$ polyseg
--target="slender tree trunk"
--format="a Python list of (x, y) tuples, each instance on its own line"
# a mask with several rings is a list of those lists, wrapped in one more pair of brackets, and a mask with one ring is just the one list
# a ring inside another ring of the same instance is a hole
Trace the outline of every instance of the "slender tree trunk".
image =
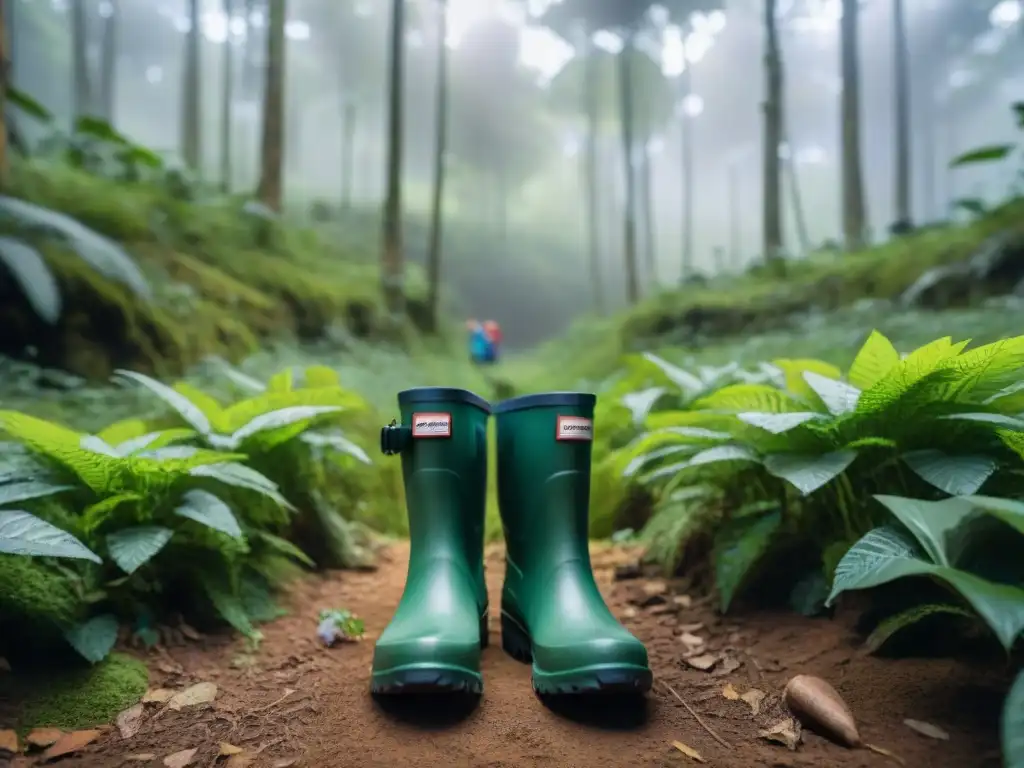
[(936, 220), (937, 216), (936, 161), (936, 138), (935, 107), (933, 91), (930, 87), (926, 92), (928, 98), (921, 99), (919, 109), (920, 125), (924, 127), (920, 134), (920, 140), (919, 145), (921, 149), (920, 166), (922, 171), (920, 188), (922, 205), (922, 213), (924, 221), (930, 223)]
[(841, 98), (842, 194), (843, 231), (846, 249), (853, 250), (863, 248), (866, 243), (867, 217), (865, 203), (861, 156), (860, 136), (858, 27), (859, 23), (859, 0), (843, 0), (840, 49), (841, 63), (842, 93)]
[(648, 290), (655, 290), (658, 284), (657, 265), (657, 246), (655, 238), (655, 216), (653, 208), (653, 180), (649, 147), (649, 133), (643, 147), (641, 171), (641, 188), (640, 193), (642, 197), (641, 205), (643, 225), (644, 259)]
[(190, 25), (186, 40), (182, 86), (181, 139), (181, 153), (185, 164), (197, 172), (201, 171), (201, 111), (202, 99), (200, 73), (201, 63), (200, 4), (199, 0), (189, 0), (188, 6)]
[(627, 299), (630, 304), (634, 304), (640, 299), (640, 290), (637, 265), (636, 177), (632, 154), (634, 110), (633, 97), (632, 56), (634, 52), (634, 42), (632, 36), (628, 36), (623, 50), (618, 54), (619, 73), (620, 116), (624, 170), (625, 194), (624, 237), (624, 261)]
[(404, 277), (404, 261), (401, 218), (402, 202), (404, 65), (405, 0), (391, 0), (391, 24), (389, 45), (388, 102), (387, 168), (387, 185), (382, 226), (381, 276), (384, 300), (394, 320), (398, 321), (405, 316)]
[(113, 126), (116, 119), (117, 63), (119, 44), (119, 5), (117, 0), (110, 0), (110, 15), (105, 18), (103, 28), (101, 48), (101, 71), (100, 76), (102, 107), (103, 118)]
[(223, 77), (222, 91), (220, 137), (220, 173), (221, 189), (225, 195), (231, 192), (233, 175), (232, 152), (234, 87), (235, 83), (234, 58), (234, 48), (230, 31), (230, 22), (234, 14), (234, 0), (223, 0), (222, 10), (228, 21), (229, 33), (224, 43), (222, 55)]
[(742, 270), (741, 239), (740, 187), (739, 168), (738, 163), (730, 162), (727, 169), (727, 184), (728, 188), (727, 195), (727, 207), (729, 219), (729, 260), (732, 269), (738, 272)]
[[(257, 7), (257, 0), (245, 0), (246, 36), (242, 54), (241, 75), (239, 82), (243, 101), (262, 102), (263, 83), (257, 63), (258, 59), (258, 31), (251, 21)], [(260, 127), (256, 126), (248, 126), (250, 130), (246, 131), (242, 153), (245, 158), (243, 177), (243, 186), (254, 189), (258, 181), (258, 163), (257, 159)]]
[(431, 328), (436, 331), (439, 327), (439, 313), (442, 249), (442, 230), (444, 199), (445, 161), (448, 124), (448, 85), (447, 2), (442, 0), (439, 19), (437, 65), (434, 165), (434, 180), (431, 207), (431, 216), (427, 267), (428, 277), (428, 310)]
[(0, 0), (0, 194), (6, 192), (9, 182), (8, 131), (6, 112), (6, 93), (12, 69), (9, 44), (8, 15), (14, 11), (7, 4), (17, 0)]
[(283, 153), (285, 134), (284, 96), (286, 47), (285, 40), (285, 29), (287, 13), (286, 0), (270, 0), (266, 55), (265, 82), (265, 96), (263, 106), (262, 135), (260, 157), (260, 176), (257, 192), (258, 199), (274, 211), (281, 211), (283, 199)]
[(598, 111), (599, 103), (597, 61), (594, 47), (588, 36), (584, 62), (583, 102), (587, 123), (587, 136), (584, 160), (585, 165), (583, 182), (586, 196), (587, 228), (588, 247), (594, 305), (596, 312), (603, 315), (606, 310), (602, 276), (601, 271), (598, 198)]
[(346, 211), (351, 209), (353, 198), (353, 185), (355, 154), (355, 139), (358, 113), (356, 104), (350, 98), (346, 98), (343, 107), (342, 144), (341, 193), (342, 197), (341, 208)]
[(87, 15), (87, 10), (85, 2), (72, 2), (71, 7), (72, 81), (73, 120), (90, 115), (94, 107), (90, 70), (87, 53), (88, 38)]
[(783, 234), (781, 208), (781, 172), (779, 150), (782, 140), (782, 120), (781, 107), (783, 87), (776, 13), (776, 0), (766, 0), (764, 20), (765, 40), (765, 66), (766, 88), (764, 107), (763, 187), (763, 226), (762, 241), (763, 257), (766, 263), (780, 263), (783, 253)]
[(683, 51), (684, 67), (681, 77), (684, 109), (681, 118), (680, 133), (682, 164), (683, 203), (682, 220), (682, 255), (680, 280), (685, 281), (693, 275), (694, 265), (694, 183), (693, 132), (692, 118), (685, 110), (693, 93), (692, 64), (687, 58), (687, 50), (684, 42)]
[(892, 233), (897, 235), (909, 232), (912, 228), (911, 172), (910, 120), (909, 45), (905, 17), (904, 0), (893, 0), (894, 83), (895, 157), (895, 217), (892, 226)]

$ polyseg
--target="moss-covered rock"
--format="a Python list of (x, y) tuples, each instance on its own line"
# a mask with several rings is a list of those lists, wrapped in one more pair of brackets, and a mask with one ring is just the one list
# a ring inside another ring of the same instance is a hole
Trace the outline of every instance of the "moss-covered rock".
[(0, 710), (0, 717), (14, 717), (18, 730), (25, 731), (38, 727), (55, 727), (67, 730), (86, 728), (111, 722), (118, 713), (138, 702), (147, 689), (149, 677), (147, 668), (141, 661), (122, 654), (113, 654), (105, 661), (90, 667), (82, 667), (72, 670), (60, 669), (37, 673), (22, 673), (17, 670), (0, 678), (0, 697), (11, 710), (7, 712)]

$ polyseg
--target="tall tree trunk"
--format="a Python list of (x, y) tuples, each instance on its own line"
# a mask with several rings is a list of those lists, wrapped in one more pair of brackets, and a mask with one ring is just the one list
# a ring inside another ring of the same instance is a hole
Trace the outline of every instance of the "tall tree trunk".
[(640, 297), (637, 263), (636, 179), (632, 155), (634, 110), (633, 97), (632, 56), (634, 52), (634, 41), (631, 35), (626, 38), (624, 49), (618, 55), (621, 136), (624, 168), (625, 196), (624, 235), (624, 261), (627, 301), (634, 305)]
[(682, 248), (680, 274), (680, 281), (684, 282), (693, 275), (694, 267), (694, 183), (693, 132), (692, 118), (686, 111), (689, 100), (693, 93), (692, 64), (687, 57), (687, 50), (684, 41), (683, 50), (684, 67), (681, 75), (682, 95), (684, 107), (681, 117), (680, 132), (682, 166), (683, 207), (682, 216)]
[(431, 328), (436, 331), (439, 327), (439, 313), (442, 247), (442, 230), (444, 199), (445, 160), (448, 124), (448, 89), (447, 2), (442, 0), (439, 9), (440, 14), (438, 35), (437, 70), (435, 109), (434, 181), (432, 195), (428, 258), (427, 262), (428, 284), (428, 313)]
[(729, 261), (732, 269), (737, 272), (742, 270), (741, 240), (740, 181), (740, 170), (738, 162), (729, 162), (727, 169), (727, 208), (729, 220)]
[(260, 176), (257, 191), (258, 199), (273, 210), (280, 211), (282, 207), (283, 187), (283, 151), (285, 135), (284, 128), (285, 115), (284, 110), (285, 54), (286, 0), (270, 0), (266, 55), (265, 82), (260, 159)]
[(910, 121), (909, 47), (905, 17), (904, 0), (893, 0), (894, 83), (895, 157), (895, 218), (890, 230), (897, 235), (909, 232), (912, 228), (911, 172)]
[(119, 5), (117, 0), (110, 0), (109, 14), (104, 21), (102, 35), (100, 81), (102, 116), (109, 123), (113, 125), (116, 119), (117, 64), (119, 45)]
[(234, 14), (234, 0), (223, 0), (222, 10), (228, 21), (228, 35), (223, 45), (222, 58), (223, 71), (220, 136), (220, 176), (221, 188), (224, 194), (229, 194), (232, 188), (233, 168), (232, 158), (233, 112), (235, 78), (234, 63), (234, 48), (230, 31), (230, 23)]
[(655, 290), (658, 284), (657, 265), (657, 246), (655, 237), (655, 216), (653, 206), (653, 181), (649, 145), (649, 132), (644, 144), (640, 170), (641, 187), (640, 191), (643, 222), (644, 263), (648, 290)]
[(71, 7), (72, 81), (72, 93), (73, 119), (88, 116), (94, 108), (89, 64), (87, 53), (88, 38), (87, 15), (87, 10), (85, 2), (72, 2)]
[[(257, 9), (257, 0), (245, 0), (244, 10), (246, 22), (246, 35), (242, 53), (241, 73), (239, 84), (243, 100), (247, 102), (262, 102), (263, 83), (257, 63), (259, 46), (258, 29), (251, 21)], [(245, 159), (242, 185), (249, 189), (255, 188), (258, 181), (258, 163), (257, 159), (260, 127), (251, 125), (245, 135), (241, 154)]]
[(186, 165), (197, 172), (201, 171), (201, 109), (202, 99), (200, 74), (201, 66), (200, 0), (189, 0), (188, 8), (190, 23), (190, 28), (186, 38), (182, 83), (181, 140), (181, 154)]
[(764, 106), (763, 185), (763, 219), (762, 246), (764, 259), (768, 264), (780, 263), (783, 253), (783, 234), (781, 208), (781, 172), (779, 150), (782, 140), (782, 98), (783, 88), (776, 11), (776, 0), (766, 0), (764, 5), (765, 57), (766, 88)]
[(867, 216), (866, 212), (861, 158), (859, 92), (859, 52), (858, 48), (859, 0), (843, 0), (842, 9), (840, 50), (842, 87), (841, 104), (842, 203), (842, 216), (845, 245), (848, 250), (856, 250), (864, 247), (866, 243)]
[(357, 106), (350, 98), (346, 97), (343, 104), (342, 129), (341, 208), (346, 211), (351, 209), (353, 198), (353, 187), (355, 152), (355, 139), (358, 113)]
[(9, 45), (8, 14), (14, 11), (7, 4), (17, 0), (0, 0), (0, 195), (6, 191), (9, 181), (8, 132), (6, 109), (6, 94), (10, 76), (12, 69)]
[(405, 0), (392, 0), (389, 42), (387, 165), (387, 184), (382, 226), (381, 273), (383, 296), (393, 320), (398, 321), (405, 316), (404, 275), (404, 261), (401, 218), (402, 206), (404, 68)]
[(586, 197), (587, 233), (587, 244), (589, 256), (594, 307), (598, 314), (604, 314), (606, 309), (601, 271), (598, 200), (598, 111), (599, 103), (597, 61), (594, 47), (588, 36), (584, 62), (583, 99), (583, 111), (586, 116), (587, 126), (587, 135), (584, 158), (584, 176), (583, 181)]

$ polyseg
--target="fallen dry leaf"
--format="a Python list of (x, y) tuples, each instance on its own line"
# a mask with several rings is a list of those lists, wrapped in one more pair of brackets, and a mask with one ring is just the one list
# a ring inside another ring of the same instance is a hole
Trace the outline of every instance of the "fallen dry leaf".
[(645, 596), (650, 597), (664, 595), (667, 590), (667, 585), (664, 581), (658, 580), (645, 581), (641, 586), (641, 590)]
[(948, 741), (950, 737), (948, 733), (936, 726), (926, 722), (906, 718), (903, 722), (907, 727), (924, 736), (937, 740)]
[(684, 633), (695, 633), (705, 628), (704, 622), (696, 622), (694, 623), (683, 624), (679, 626), (679, 630)]
[(739, 669), (742, 665), (740, 661), (733, 657), (728, 656), (723, 659), (721, 664), (715, 672), (716, 676), (721, 676), (730, 674)]
[(230, 757), (225, 764), (225, 768), (249, 768), (255, 761), (258, 753), (243, 751)]
[(123, 759), (133, 762), (149, 762), (156, 759), (156, 755), (152, 753), (139, 753), (135, 754), (129, 755)]
[(142, 703), (147, 704), (162, 704), (168, 702), (174, 695), (174, 691), (170, 689), (162, 688), (147, 690), (142, 699)]
[(97, 739), (102, 734), (99, 729), (74, 731), (64, 734), (43, 753), (42, 760), (49, 761), (79, 751)]
[(705, 644), (705, 640), (703, 638), (689, 632), (683, 632), (680, 636), (680, 642), (689, 648), (697, 648), (701, 647)]
[(750, 706), (753, 716), (760, 714), (762, 704), (766, 697), (766, 693), (757, 689), (750, 689), (739, 698)]
[(626, 619), (631, 619), (635, 618), (638, 614), (637, 609), (631, 606), (628, 606), (623, 609), (622, 613), (622, 617)]
[(243, 751), (241, 747), (236, 746), (226, 742), (220, 742), (219, 749), (219, 756), (227, 757), (241, 753)]
[(119, 713), (116, 719), (115, 723), (120, 733), (122, 739), (126, 740), (131, 738), (138, 733), (141, 727), (143, 718), (144, 706), (141, 702), (132, 707)]
[(216, 684), (209, 682), (201, 682), (190, 687), (172, 696), (168, 702), (168, 707), (173, 710), (177, 711), (187, 707), (192, 707), (213, 702), (217, 693), (217, 688)]
[(299, 761), (299, 757), (290, 757), (288, 758), (283, 758), (278, 760), (273, 763), (272, 768), (290, 768), (295, 765)]
[(180, 751), (165, 757), (162, 764), (168, 768), (184, 768), (191, 764), (197, 752), (197, 748), (193, 748)]
[(61, 730), (56, 728), (38, 728), (31, 731), (26, 737), (26, 742), (30, 748), (39, 749), (44, 749), (54, 744), (65, 733)]
[(687, 664), (693, 668), (702, 671), (709, 671), (718, 663), (719, 658), (712, 654), (704, 654), (683, 659)]
[(854, 717), (843, 699), (828, 682), (820, 678), (807, 675), (797, 675), (788, 682), (785, 689), (785, 701), (790, 710), (799, 718), (804, 725), (817, 726), (828, 736), (844, 746), (851, 747), (859, 747), (863, 745)]
[(763, 739), (784, 745), (790, 750), (795, 751), (800, 742), (801, 736), (801, 730), (799, 722), (792, 718), (787, 718), (770, 726), (766, 729), (759, 731), (759, 737)]
[(706, 763), (705, 759), (693, 748), (679, 741), (673, 741), (672, 746), (679, 751), (690, 758), (699, 763)]
[(0, 753), (4, 752), (15, 753), (19, 752), (19, 743), (17, 733), (13, 730), (2, 730), (0, 733)]
[(735, 701), (740, 699), (740, 695), (731, 683), (729, 683), (723, 688), (722, 692), (722, 696), (728, 700)]
[(175, 662), (162, 660), (157, 663), (157, 669), (162, 672), (169, 675), (178, 675), (183, 674), (184, 670), (182, 666)]
[(198, 641), (202, 639), (203, 636), (196, 630), (188, 624), (183, 623), (178, 627), (183, 636), (194, 641)]
[(677, 606), (686, 609), (692, 607), (692, 600), (691, 596), (683, 594), (685, 595), (677, 595), (673, 597), (672, 602)]

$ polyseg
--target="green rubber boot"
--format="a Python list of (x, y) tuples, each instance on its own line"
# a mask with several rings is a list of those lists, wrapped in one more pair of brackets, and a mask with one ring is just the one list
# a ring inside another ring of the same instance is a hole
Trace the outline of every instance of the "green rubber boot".
[(520, 661), (532, 661), (533, 688), (540, 694), (565, 694), (609, 691), (641, 693), (649, 691), (653, 682), (645, 647), (614, 618), (600, 594), (591, 569), (588, 545), (589, 498), (595, 395), (579, 393), (552, 393), (517, 397), (494, 406), (497, 423), (499, 504), (507, 546), (507, 564), (502, 599), (501, 623), (503, 649)]
[(487, 476), (487, 451), (486, 428), (491, 406), (479, 396), (461, 389), (419, 388), (399, 392), (398, 399), (403, 424), (382, 428), (381, 452), (401, 455), (409, 521), (411, 551), (405, 588), (394, 617), (375, 644), (370, 690), (375, 693), (454, 691), (482, 692), (480, 652), (487, 642), (487, 595), (483, 569), (483, 547)]

